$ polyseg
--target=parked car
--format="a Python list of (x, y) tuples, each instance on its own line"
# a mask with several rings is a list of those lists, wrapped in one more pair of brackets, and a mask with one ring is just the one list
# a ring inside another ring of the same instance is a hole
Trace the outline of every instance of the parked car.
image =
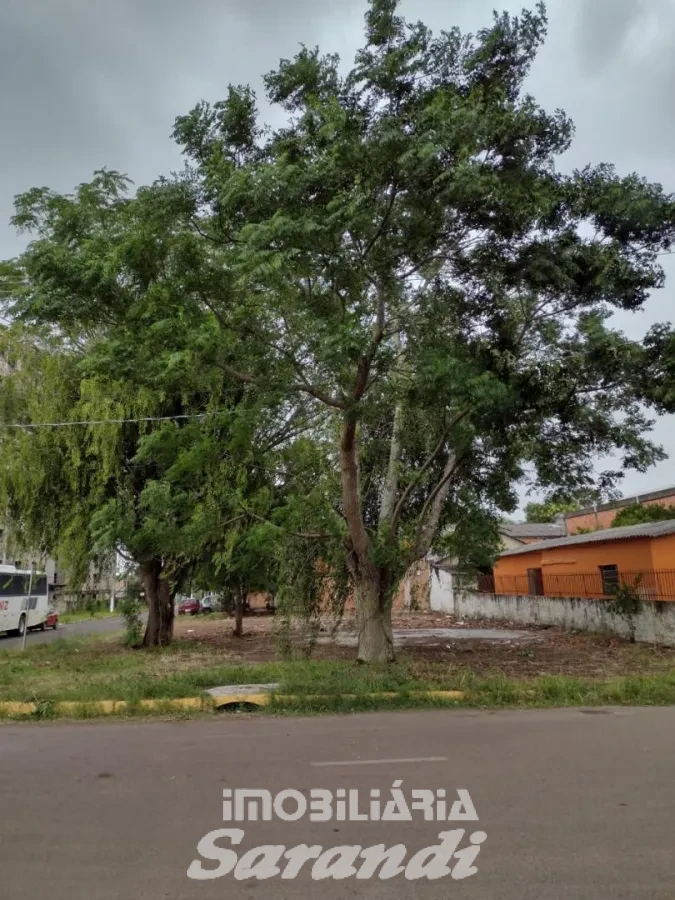
[(216, 611), (218, 605), (217, 600), (213, 595), (208, 595), (203, 598), (200, 602), (200, 610), (202, 614), (210, 614)]
[(48, 628), (52, 628), (56, 630), (58, 626), (58, 622), (59, 618), (58, 613), (54, 607), (49, 607), (45, 619), (37, 625), (28, 626), (28, 631), (31, 632), (40, 631), (44, 632)]
[(183, 599), (179, 604), (178, 609), (178, 615), (198, 615), (200, 611), (200, 601), (193, 597)]

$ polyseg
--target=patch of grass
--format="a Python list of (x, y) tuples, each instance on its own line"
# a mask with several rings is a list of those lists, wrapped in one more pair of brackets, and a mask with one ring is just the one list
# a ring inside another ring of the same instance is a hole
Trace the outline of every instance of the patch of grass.
[[(125, 700), (130, 705), (123, 715), (148, 715), (138, 704), (142, 699), (167, 699), (196, 696), (207, 688), (220, 685), (279, 683), (279, 693), (294, 696), (292, 701), (275, 698), (268, 710), (274, 713), (319, 713), (376, 709), (463, 706), (479, 708), (521, 708), (608, 705), (675, 705), (675, 669), (660, 670), (650, 674), (586, 678), (552, 675), (529, 678), (509, 678), (500, 671), (478, 675), (468, 666), (455, 666), (433, 661), (417, 662), (405, 657), (393, 665), (361, 666), (350, 660), (307, 660), (291, 662), (245, 663), (225, 659), (218, 648), (192, 641), (177, 641), (171, 647), (149, 651), (126, 648), (117, 636), (95, 635), (30, 646), (25, 652), (0, 651), (0, 701), (36, 702), (38, 706), (33, 718), (52, 718), (56, 701), (83, 703), (101, 700)], [(464, 691), (463, 700), (418, 696), (418, 691)], [(158, 713), (189, 718), (193, 713), (177, 713), (166, 708)], [(89, 717), (93, 713), (84, 707), (74, 717)]]
[(282, 673), (283, 663), (247, 664), (223, 662), (223, 654), (207, 646), (191, 642), (177, 642), (170, 647), (154, 650), (137, 650), (124, 647), (117, 636), (92, 635), (30, 646), (24, 653), (14, 651), (0, 652), (0, 700), (29, 701), (35, 700), (83, 702), (107, 699), (120, 699), (132, 702), (146, 698), (170, 698), (196, 695), (205, 688), (221, 684), (269, 683), (278, 681)]
[(89, 621), (96, 619), (102, 619), (121, 616), (119, 609), (112, 613), (108, 610), (100, 610), (92, 612), (83, 611), (59, 614), (59, 621), (63, 624), (70, 624)]

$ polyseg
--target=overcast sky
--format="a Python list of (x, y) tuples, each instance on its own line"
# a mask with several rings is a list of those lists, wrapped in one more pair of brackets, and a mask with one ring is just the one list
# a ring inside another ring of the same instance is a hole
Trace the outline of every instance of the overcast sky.
[[(216, 100), (223, 97), (228, 83), (248, 82), (259, 88), (261, 75), (275, 66), (279, 58), (293, 56), (300, 43), (317, 44), (349, 61), (360, 44), (365, 0), (191, 0), (7, 0), (0, 5), (0, 259), (14, 256), (24, 245), (9, 227), (13, 195), (39, 184), (64, 191), (89, 178), (93, 170), (104, 166), (124, 171), (140, 184), (180, 166), (180, 157), (169, 136), (174, 118), (200, 99)], [(563, 107), (577, 124), (576, 141), (562, 164), (568, 167), (603, 161), (613, 161), (622, 172), (637, 171), (675, 191), (675, 0), (549, 0), (549, 39), (532, 73), (530, 89), (544, 107)], [(421, 19), (435, 29), (458, 25), (471, 31), (489, 22), (493, 6), (519, 10), (523, 0), (407, 0), (402, 9), (408, 18)], [(672, 264), (668, 287), (653, 297), (647, 313), (620, 318), (620, 325), (632, 334), (644, 331), (652, 322), (673, 319), (675, 268)], [(675, 483), (670, 460), (642, 475), (627, 474), (624, 493), (635, 494)], [(654, 434), (675, 457), (675, 416), (660, 419)]]

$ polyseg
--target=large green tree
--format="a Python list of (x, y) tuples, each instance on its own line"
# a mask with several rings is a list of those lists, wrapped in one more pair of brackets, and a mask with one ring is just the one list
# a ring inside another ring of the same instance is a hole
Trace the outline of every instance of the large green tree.
[[(170, 643), (173, 627), (174, 594), (199, 555), (212, 520), (208, 471), (220, 466), (216, 455), (205, 447), (217, 446), (220, 454), (224, 442), (211, 440), (212, 429), (228, 432), (227, 411), (210, 418), (207, 433), (201, 420), (161, 419), (172, 415), (170, 398), (144, 389), (140, 382), (131, 385), (120, 376), (106, 378), (98, 355), (105, 342), (99, 339), (85, 354), (72, 352), (61, 340), (13, 328), (2, 335), (3, 356), (14, 364), (0, 382), (3, 427), (0, 431), (0, 501), (4, 516), (25, 544), (56, 556), (67, 566), (75, 583), (85, 578), (91, 560), (119, 552), (137, 564), (148, 604), (148, 620), (144, 641), (148, 647)], [(186, 404), (191, 393), (186, 372), (181, 395)]]
[[(33, 237), (23, 257), (5, 266), (0, 287), (17, 326), (4, 332), (3, 357), (11, 366), (0, 386), (5, 422), (25, 427), (0, 429), (2, 511), (31, 544), (62, 555), (76, 578), (82, 577), (91, 558), (117, 551), (137, 563), (149, 610), (144, 642), (148, 646), (168, 644), (172, 638), (175, 594), (192, 573), (209, 567), (242, 592), (262, 584), (261, 566), (282, 527), (269, 519), (280, 508), (285, 484), (299, 483), (307, 469), (296, 452), (296, 472), (283, 465), (288, 446), (316, 419), (300, 400), (293, 403), (267, 392), (261, 400), (227, 370), (233, 349), (224, 345), (221, 327), (193, 278), (202, 238), (185, 225), (185, 185), (162, 182), (131, 195), (126, 178), (103, 170), (68, 196), (40, 188), (17, 198), (15, 224)], [(290, 506), (282, 516), (287, 523), (296, 518)], [(241, 343), (237, 354), (246, 362), (248, 349)]]
[[(345, 523), (348, 561), (356, 588), (360, 619), (359, 658), (382, 661), (393, 657), (390, 610), (393, 589), (406, 566), (428, 552), (441, 528), (475, 506), (509, 510), (514, 507), (513, 487), (529, 465), (540, 487), (568, 491), (593, 485), (592, 466), (597, 456), (615, 452), (622, 467), (646, 468), (661, 452), (644, 438), (648, 426), (638, 374), (653, 351), (610, 327), (613, 310), (639, 310), (664, 279), (657, 255), (671, 246), (675, 208), (672, 197), (637, 175), (619, 176), (609, 164), (593, 166), (566, 175), (556, 169), (555, 160), (569, 148), (574, 128), (563, 112), (546, 113), (524, 89), (527, 74), (546, 33), (545, 8), (497, 17), (474, 37), (452, 29), (435, 36), (422, 23), (405, 23), (394, 0), (370, 0), (366, 17), (366, 41), (349, 73), (342, 74), (336, 57), (305, 48), (265, 78), (268, 101), (287, 111), (287, 125), (273, 132), (262, 129), (251, 89), (232, 87), (221, 104), (201, 104), (176, 122), (175, 135), (190, 162), (185, 182), (197, 193), (190, 220), (204, 238), (201, 272), (205, 301), (214, 309), (227, 342), (247, 340), (255, 351), (245, 369), (232, 358), (231, 375), (258, 388), (305, 394), (335, 417), (332, 463), (340, 470), (341, 496), (333, 508)], [(611, 487), (617, 471), (600, 476), (600, 489)]]

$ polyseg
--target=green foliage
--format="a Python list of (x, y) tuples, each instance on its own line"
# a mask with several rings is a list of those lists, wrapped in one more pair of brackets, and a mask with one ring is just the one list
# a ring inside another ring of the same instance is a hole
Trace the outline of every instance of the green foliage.
[[(541, 487), (569, 495), (589, 487), (588, 473), (598, 455), (617, 451), (624, 467), (642, 470), (663, 454), (644, 437), (649, 425), (641, 403), (647, 393), (637, 376), (649, 359), (649, 349), (608, 326), (612, 309), (637, 309), (663, 280), (657, 254), (671, 245), (675, 208), (672, 197), (635, 175), (622, 177), (604, 163), (564, 176), (555, 172), (555, 158), (568, 149), (574, 129), (563, 113), (546, 114), (522, 88), (547, 28), (543, 6), (517, 17), (496, 16), (493, 25), (472, 38), (453, 30), (435, 38), (424, 25), (405, 23), (394, 2), (372, 1), (366, 15), (366, 41), (351, 72), (342, 77), (336, 58), (305, 49), (265, 78), (268, 98), (292, 116), (285, 128), (265, 134), (250, 121), (246, 137), (235, 144), (225, 135), (239, 98), (212, 107), (202, 104), (176, 122), (175, 132), (205, 202), (199, 226), (238, 275), (237, 287), (210, 295), (229, 342), (248, 338), (257, 350), (242, 377), (284, 392), (302, 391), (358, 424), (357, 453), (361, 479), (360, 508), (373, 562), (390, 570), (426, 551), (430, 535), (465, 521), (461, 493), (469, 484), (480, 508), (514, 509), (513, 486), (531, 464)], [(396, 499), (406, 499), (393, 518), (381, 515), (396, 408), (403, 418), (396, 471)], [(439, 515), (432, 502), (453, 457), (458, 461)], [(348, 522), (352, 544), (363, 544), (360, 524)], [(609, 490), (620, 472), (600, 476), (600, 490)]]
[(491, 570), (502, 547), (502, 539), (500, 533), (500, 519), (494, 510), (486, 509), (477, 504), (471, 508), (462, 511), (458, 518), (458, 524), (449, 528), (434, 544), (434, 553), (438, 556), (455, 560), (460, 568), (468, 573)]
[(658, 504), (646, 505), (635, 503), (621, 509), (612, 523), (612, 527), (618, 527), (643, 524), (651, 522), (657, 522), (675, 519), (675, 506), (665, 506)]
[(635, 644), (636, 624), (635, 619), (643, 609), (644, 605), (639, 589), (643, 577), (639, 574), (632, 585), (622, 581), (615, 591), (609, 604), (610, 611), (624, 620), (628, 624), (630, 640)]
[(125, 643), (130, 647), (136, 647), (140, 646), (142, 635), (142, 627), (140, 597), (127, 593), (120, 604), (119, 610), (125, 621)]

